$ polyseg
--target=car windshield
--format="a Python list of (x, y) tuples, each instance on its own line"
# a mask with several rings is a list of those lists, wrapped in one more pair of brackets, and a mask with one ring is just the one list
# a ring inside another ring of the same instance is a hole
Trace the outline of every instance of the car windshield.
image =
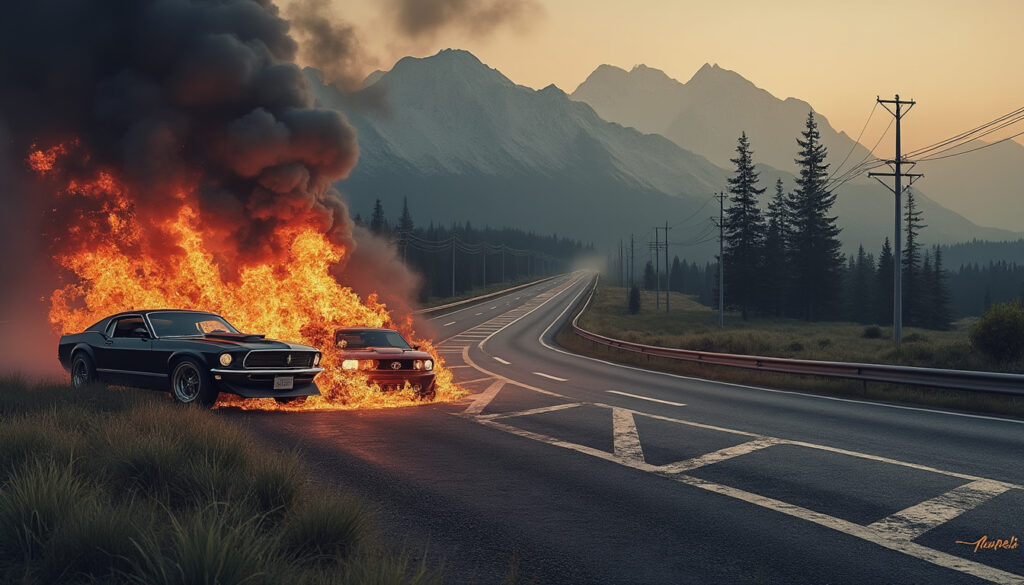
[(201, 336), (210, 333), (237, 333), (239, 332), (221, 317), (215, 314), (184, 312), (162, 312), (149, 314), (149, 319), (154, 329), (155, 334), (159, 337)]
[(390, 347), (406, 349), (412, 348), (398, 332), (390, 330), (372, 330), (368, 331), (338, 331), (336, 335), (336, 346), (345, 349), (361, 349), (375, 347)]

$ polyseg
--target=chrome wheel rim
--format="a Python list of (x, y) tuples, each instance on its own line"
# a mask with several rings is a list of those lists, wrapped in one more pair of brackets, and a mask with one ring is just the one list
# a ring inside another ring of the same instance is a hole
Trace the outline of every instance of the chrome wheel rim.
[(86, 385), (88, 381), (88, 367), (84, 359), (79, 358), (75, 360), (72, 370), (72, 386), (77, 389)]
[(182, 364), (174, 371), (173, 388), (174, 392), (179, 401), (186, 403), (193, 402), (198, 397), (201, 383), (200, 376), (196, 368), (190, 364)]

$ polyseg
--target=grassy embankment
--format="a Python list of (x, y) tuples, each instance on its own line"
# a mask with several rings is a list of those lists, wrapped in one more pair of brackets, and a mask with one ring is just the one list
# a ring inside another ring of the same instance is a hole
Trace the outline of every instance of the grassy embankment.
[[(642, 291), (641, 312), (633, 316), (626, 311), (626, 289), (601, 284), (588, 309), (580, 319), (580, 327), (599, 334), (637, 343), (705, 351), (816, 360), (894, 364), (928, 367), (991, 371), (1024, 372), (1024, 363), (998, 364), (974, 350), (968, 339), (969, 322), (959, 322), (950, 332), (905, 328), (902, 348), (897, 350), (891, 340), (891, 328), (882, 327), (878, 338), (865, 338), (866, 326), (850, 323), (811, 323), (789, 319), (754, 319), (744, 322), (738, 313), (726, 313), (725, 329), (718, 329), (716, 311), (684, 295), (671, 293), (669, 314), (665, 313), (663, 292), (661, 309), (656, 308), (655, 293)], [(604, 359), (676, 373), (737, 383), (932, 405), (953, 408), (1024, 416), (1024, 399), (1005, 396), (829, 379), (811, 376), (799, 376), (664, 359), (606, 348), (580, 338), (567, 327), (559, 333), (558, 341), (568, 348)]]
[(392, 549), (373, 527), (372, 513), (362, 502), (319, 489), (309, 480), (296, 455), (274, 452), (242, 429), (211, 412), (175, 406), (162, 394), (97, 387), (76, 393), (63, 384), (33, 385), (20, 378), (0, 379), (0, 583), (19, 584), (259, 585), (268, 584), (440, 584), (440, 574), (411, 559), (408, 553)]

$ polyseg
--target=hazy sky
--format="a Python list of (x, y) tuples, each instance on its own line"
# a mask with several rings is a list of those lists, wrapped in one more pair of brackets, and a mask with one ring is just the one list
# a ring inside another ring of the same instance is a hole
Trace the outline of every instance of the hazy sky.
[[(552, 83), (570, 93), (602, 62), (628, 69), (642, 62), (684, 82), (706, 61), (734, 70), (779, 98), (799, 97), (827, 116), (834, 126), (856, 138), (877, 96), (914, 98), (918, 103), (904, 121), (905, 149), (930, 144), (1024, 106), (1024, 82), (1021, 40), (1024, 0), (904, 0), (900, 1), (710, 0), (699, 2), (672, 0), (488, 0), (432, 0), (450, 7), (473, 5), (516, 6), (503, 25), (493, 28), (459, 20), (413, 38), (398, 33), (392, 19), (398, 0), (332, 0), (334, 14), (355, 25), (366, 52), (384, 69), (404, 55), (426, 56), (446, 47), (465, 48), (518, 83), (538, 89)], [(880, 110), (862, 140), (871, 146), (888, 121)]]

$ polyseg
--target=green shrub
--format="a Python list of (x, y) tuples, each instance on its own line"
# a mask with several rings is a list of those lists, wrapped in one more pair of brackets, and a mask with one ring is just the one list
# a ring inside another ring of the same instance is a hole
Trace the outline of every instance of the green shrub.
[(864, 329), (862, 336), (867, 339), (880, 339), (882, 336), (882, 331), (880, 327), (876, 326), (869, 326)]
[(973, 346), (986, 355), (997, 361), (1004, 362), (1014, 361), (1024, 356), (1024, 307), (1019, 300), (1010, 302), (994, 304), (986, 310), (970, 331), (970, 338)]
[(821, 349), (825, 349), (833, 345), (833, 341), (829, 338), (820, 338), (817, 342), (818, 347)]
[(805, 349), (804, 345), (799, 341), (793, 341), (786, 346), (786, 350), (793, 352), (799, 352)]

